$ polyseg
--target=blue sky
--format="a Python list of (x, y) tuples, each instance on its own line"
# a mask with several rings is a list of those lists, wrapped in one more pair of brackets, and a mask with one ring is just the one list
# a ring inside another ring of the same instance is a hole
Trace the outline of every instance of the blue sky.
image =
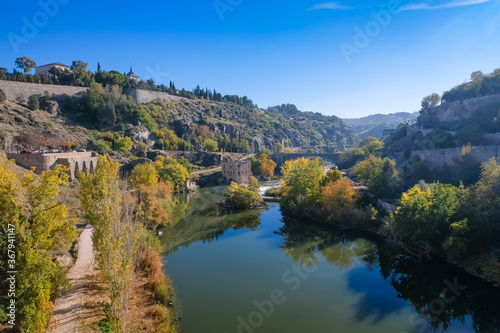
[[(16, 57), (28, 56), (40, 64), (60, 62), (70, 65), (73, 60), (84, 60), (94, 72), (99, 61), (104, 70), (128, 71), (132, 62), (135, 73), (144, 79), (153, 78), (158, 83), (175, 82), (177, 87), (191, 89), (199, 83), (203, 87), (214, 88), (224, 94), (246, 95), (261, 107), (287, 103), (296, 104), (298, 108), (343, 117), (358, 117), (376, 113), (409, 112), (419, 110), (421, 98), (433, 92), (440, 93), (468, 79), (472, 71), (479, 70), (488, 73), (500, 66), (500, 0), (425, 0), (393, 2), (389, 1), (270, 1), (258, 0), (110, 1), (42, 0), (26, 2), (3, 1), (0, 5), (2, 20), (0, 24), (0, 66), (12, 70)], [(382, 12), (382, 24), (372, 14)], [(358, 31), (369, 34), (362, 39)]]

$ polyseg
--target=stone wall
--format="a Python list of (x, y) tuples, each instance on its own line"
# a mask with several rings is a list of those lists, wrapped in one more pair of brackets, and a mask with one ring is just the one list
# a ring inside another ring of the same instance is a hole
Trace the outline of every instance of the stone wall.
[(15, 101), (18, 94), (22, 94), (26, 101), (30, 95), (44, 95), (45, 91), (46, 91), (50, 94), (74, 96), (83, 96), (88, 88), (84, 87), (79, 87), (58, 85), (42, 84), (19, 82), (0, 80), (0, 88), (6, 93), (7, 100), (11, 101)]
[[(461, 158), (462, 148), (448, 148), (450, 149), (420, 150), (412, 151), (409, 158), (412, 159), (416, 159), (427, 160), (427, 166), (431, 169), (447, 165), (450, 166), (454, 166), (457, 164), (453, 161)], [(479, 146), (471, 148), (470, 156), (475, 163), (482, 163), (492, 158), (497, 158), (498, 161), (500, 157), (500, 146)]]
[(90, 152), (77, 152), (73, 153), (59, 153), (37, 154), (21, 154), (7, 153), (7, 159), (14, 159), (17, 164), (27, 169), (35, 168), (35, 173), (40, 174), (53, 168), (58, 164), (64, 165), (70, 168), (69, 174), (71, 178), (76, 178), (76, 174), (80, 171), (93, 172), (97, 164), (98, 157), (96, 153)]
[(130, 96), (140, 103), (145, 104), (150, 102), (157, 98), (163, 99), (169, 101), (177, 101), (182, 100), (182, 97), (177, 96), (162, 92), (152, 91), (137, 89), (128, 89), (124, 90), (125, 94)]

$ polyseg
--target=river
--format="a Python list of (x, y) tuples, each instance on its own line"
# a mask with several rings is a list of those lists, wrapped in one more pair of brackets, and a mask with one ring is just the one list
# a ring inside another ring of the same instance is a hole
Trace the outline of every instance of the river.
[(179, 204), (175, 213), (180, 222), (162, 230), (161, 241), (165, 248), (166, 272), (172, 279), (177, 292), (177, 301), (181, 307), (181, 333), (281, 333), (313, 333), (334, 332), (349, 333), (480, 332), (500, 332), (500, 290), (441, 261), (428, 261), (418, 262), (389, 248), (372, 235), (349, 231), (342, 231), (305, 221), (294, 221), (283, 218), (278, 204), (272, 203), (266, 210), (250, 211), (217, 216), (218, 207), (215, 202), (222, 200), (223, 187), (202, 188), (196, 193), (179, 197)]

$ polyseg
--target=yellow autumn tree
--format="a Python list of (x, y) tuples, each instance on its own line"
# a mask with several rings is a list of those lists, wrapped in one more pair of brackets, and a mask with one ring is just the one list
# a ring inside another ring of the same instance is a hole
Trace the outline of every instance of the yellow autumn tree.
[[(64, 270), (54, 259), (50, 253), (54, 250), (68, 249), (76, 235), (74, 227), (76, 219), (70, 219), (65, 205), (58, 200), (61, 185), (67, 185), (68, 175), (64, 166), (58, 165), (52, 170), (45, 172), (38, 176), (32, 171), (23, 175), (17, 175), (13, 167), (13, 162), (8, 161), (5, 154), (0, 154), (0, 215), (1, 229), (7, 233), (0, 238), (0, 263), (2, 268), (0, 272), (0, 288), (4, 291), (10, 290), (6, 275), (8, 271), (17, 271), (16, 278), (16, 314), (15, 319), (17, 328), (22, 332), (45, 332), (48, 324), (53, 305), (53, 301), (57, 295), (60, 287), (65, 281)], [(7, 293), (3, 293), (0, 302), (0, 317), (6, 318)]]
[(258, 159), (258, 161), (260, 164), (260, 169), (261, 175), (268, 178), (272, 178), (274, 175), (274, 171), (276, 167), (276, 163), (266, 154), (261, 154)]
[(119, 164), (106, 156), (100, 156), (94, 174), (88, 174), (82, 173), (80, 178), (81, 186), (81, 202), (89, 222), (93, 225), (94, 229), (92, 238), (99, 265), (110, 288), (111, 310), (113, 317), (113, 331), (127, 331), (128, 319), (128, 303), (132, 280), (134, 276), (134, 255), (137, 250), (137, 244), (139, 225), (137, 221), (137, 213), (136, 200), (127, 193), (123, 194), (120, 190), (118, 172)]

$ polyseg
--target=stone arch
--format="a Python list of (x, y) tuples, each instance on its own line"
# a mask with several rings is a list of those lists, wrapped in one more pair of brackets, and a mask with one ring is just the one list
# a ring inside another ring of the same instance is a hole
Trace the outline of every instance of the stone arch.
[(94, 167), (93, 160), (90, 161), (89, 172), (92, 173), (94, 172)]
[(82, 172), (87, 173), (87, 165), (86, 161), (83, 161), (82, 170)]
[(77, 160), (75, 163), (74, 172), (74, 177), (75, 179), (78, 178), (79, 169), (79, 165)]

